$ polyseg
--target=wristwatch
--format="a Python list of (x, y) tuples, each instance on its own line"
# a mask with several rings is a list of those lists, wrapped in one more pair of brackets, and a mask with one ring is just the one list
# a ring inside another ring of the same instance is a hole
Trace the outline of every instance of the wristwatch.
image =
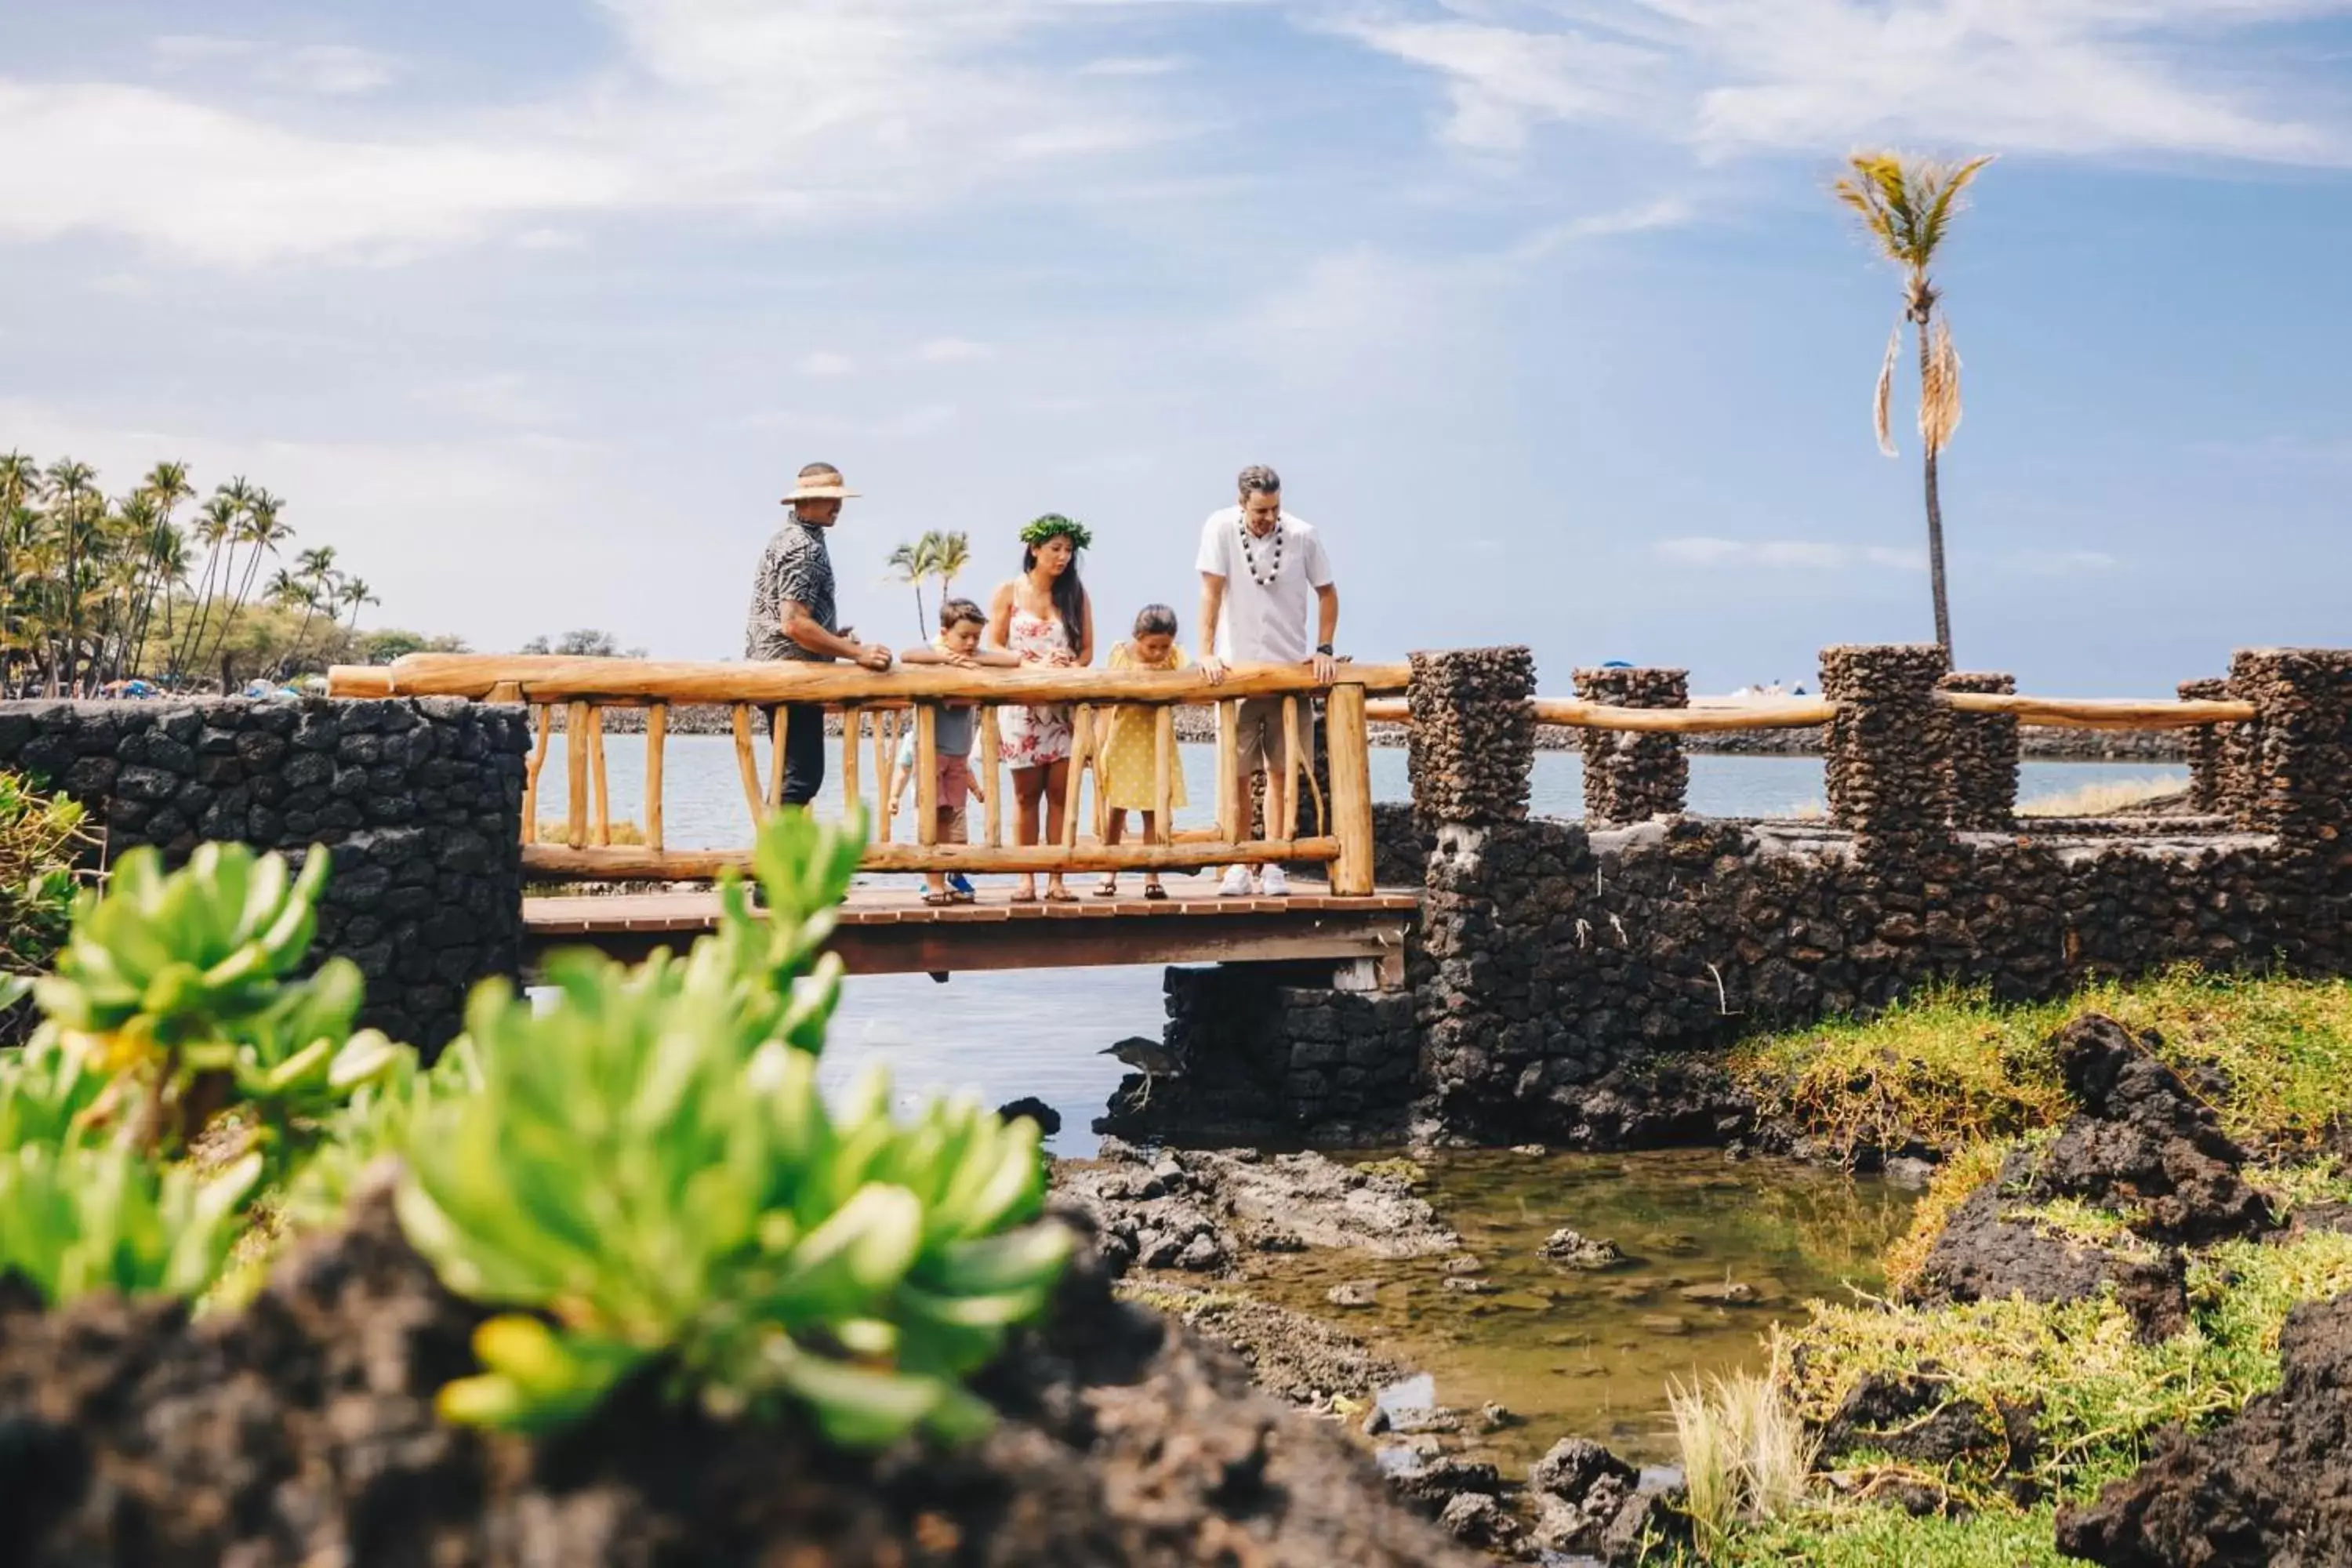
[(1328, 643), (1318, 644), (1314, 651), (1318, 654), (1326, 657), (1333, 657), (1335, 652), (1333, 644)]

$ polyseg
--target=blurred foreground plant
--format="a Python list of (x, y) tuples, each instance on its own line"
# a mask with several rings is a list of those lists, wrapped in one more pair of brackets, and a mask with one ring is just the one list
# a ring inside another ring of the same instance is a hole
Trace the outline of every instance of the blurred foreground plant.
[(531, 1310), (491, 1319), (476, 1337), (484, 1373), (445, 1387), (440, 1408), (460, 1422), (538, 1432), (580, 1417), (631, 1372), (660, 1366), (719, 1415), (797, 1401), (836, 1442), (878, 1446), (919, 1427), (951, 1438), (983, 1431), (992, 1413), (961, 1382), (995, 1354), (1007, 1330), (1038, 1314), (1068, 1255), (1068, 1233), (1037, 1222), (1045, 1187), (1034, 1122), (1006, 1124), (971, 1098), (934, 1104), (908, 1127), (890, 1119), (887, 1079), (873, 1073), (834, 1112), (816, 1092), (816, 1055), (839, 993), (840, 961), (819, 956), (863, 847), (863, 823), (838, 829), (788, 812), (762, 830), (754, 863), (766, 916), (754, 915), (739, 880), (722, 882), (720, 927), (682, 960), (663, 952), (634, 971), (590, 955), (566, 955), (548, 969), (559, 995), (540, 1012), (498, 982), (476, 991), (467, 1033), (483, 1075), (479, 1091), (420, 1111), (398, 1205), (408, 1236), (457, 1293)]
[(0, 770), (0, 1011), (14, 1004), (22, 993), (12, 984), (20, 974), (47, 966), (69, 930), (77, 882), (74, 861), (89, 841), (81, 805), (61, 795), (45, 797), (33, 791), (20, 775)]
[(102, 894), (84, 893), (55, 973), (37, 982), (33, 992), (47, 1020), (33, 1042), (36, 1056), (68, 1058), (51, 1070), (74, 1079), (97, 1076), (105, 1085), (73, 1114), (72, 1132), (110, 1129), (119, 1142), (166, 1157), (189, 1150), (226, 1113), (237, 1117), (245, 1146), (263, 1152), (268, 1179), (281, 1179), (314, 1140), (317, 1124), (358, 1089), (390, 1073), (408, 1052), (374, 1030), (352, 1032), (364, 993), (361, 973), (345, 959), (331, 959), (308, 979), (289, 978), (306, 957), (316, 929), (315, 904), (331, 867), (324, 847), (312, 847), (298, 879), (279, 855), (257, 856), (242, 844), (205, 844), (181, 871), (166, 875), (157, 851), (144, 847), (123, 855)]

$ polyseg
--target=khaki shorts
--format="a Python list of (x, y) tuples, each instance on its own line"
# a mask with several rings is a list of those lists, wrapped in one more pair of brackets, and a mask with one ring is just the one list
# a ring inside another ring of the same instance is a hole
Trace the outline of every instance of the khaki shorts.
[[(1238, 705), (1236, 737), (1239, 777), (1245, 780), (1262, 769), (1271, 777), (1283, 776), (1290, 753), (1284, 728), (1285, 698), (1276, 697), (1243, 700)], [(1301, 771), (1312, 773), (1315, 754), (1314, 714), (1310, 699), (1299, 698), (1297, 731), (1300, 743)]]

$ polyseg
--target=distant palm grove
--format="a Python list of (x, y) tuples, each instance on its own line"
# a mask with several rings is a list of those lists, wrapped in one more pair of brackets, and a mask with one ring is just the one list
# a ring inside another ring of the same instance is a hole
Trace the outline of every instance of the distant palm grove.
[(331, 545), (286, 553), (294, 537), (280, 498), (238, 476), (201, 501), (184, 463), (160, 462), (128, 493), (109, 498), (90, 466), (67, 458), (44, 466), (14, 450), (0, 456), (0, 695), (91, 696), (137, 679), (168, 689), (231, 691), (252, 679), (283, 682), (340, 660), (379, 661), (417, 649), (461, 646), (394, 630), (360, 633), (359, 614), (378, 602), (365, 581), (341, 569)]

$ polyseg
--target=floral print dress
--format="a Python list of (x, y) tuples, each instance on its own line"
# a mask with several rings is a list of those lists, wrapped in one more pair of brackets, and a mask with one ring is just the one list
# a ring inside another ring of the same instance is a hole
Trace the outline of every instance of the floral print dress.
[[(1010, 769), (1042, 768), (1068, 760), (1073, 751), (1072, 710), (1068, 706), (1013, 707), (1002, 708), (998, 712), (1001, 759)], [(1006, 648), (1029, 664), (1049, 665), (1076, 652), (1067, 627), (1061, 619), (1036, 616), (1015, 605), (1010, 622)]]

